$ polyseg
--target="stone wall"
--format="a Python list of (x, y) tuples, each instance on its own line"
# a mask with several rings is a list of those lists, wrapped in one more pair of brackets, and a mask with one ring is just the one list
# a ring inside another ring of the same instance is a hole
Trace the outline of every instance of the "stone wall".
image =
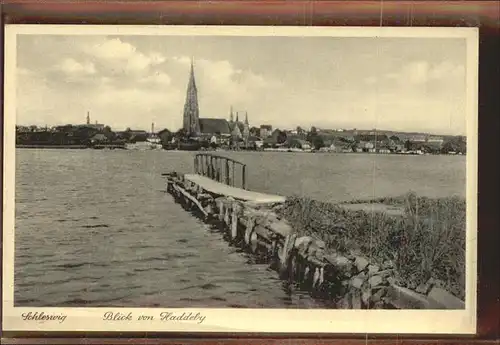
[(275, 205), (254, 204), (206, 192), (201, 187), (184, 180), (182, 175), (172, 173), (167, 175), (167, 190), (187, 211), (192, 211), (202, 217), (205, 221), (219, 226), (228, 241), (249, 251), (262, 261), (267, 263), (279, 273), (280, 277), (296, 285), (301, 289), (309, 291), (313, 297), (332, 300), (338, 308), (351, 309), (461, 309), (465, 308), (464, 302), (438, 286), (431, 280), (414, 291), (397, 285), (394, 268), (390, 262), (381, 266), (371, 263), (369, 259), (356, 252), (351, 252), (348, 256), (329, 251), (324, 242), (309, 236), (298, 236), (287, 221), (279, 216), (274, 210)]

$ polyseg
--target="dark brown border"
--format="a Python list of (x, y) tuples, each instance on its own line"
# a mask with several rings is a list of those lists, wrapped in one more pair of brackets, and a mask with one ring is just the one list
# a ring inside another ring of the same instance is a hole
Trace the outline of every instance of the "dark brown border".
[[(0, 4), (2, 53), (0, 60), (3, 77), (3, 34), (4, 24), (153, 24), (200, 25), (276, 25), (325, 26), (447, 26), (480, 27), (479, 61), (479, 107), (478, 244), (478, 334), (474, 337), (419, 336), (420, 340), (405, 336), (369, 336), (371, 343), (410, 343), (414, 344), (472, 342), (488, 340), (493, 343), (500, 338), (500, 238), (499, 205), (500, 177), (497, 150), (500, 146), (500, 1), (286, 1), (261, 1), (235, 0), (203, 2), (199, 1), (128, 1), (124, 2), (100, 1), (85, 2), (63, 1), (38, 3), (31, 1), (4, 1)], [(304, 344), (320, 344), (333, 343), (360, 344), (368, 342), (368, 336), (302, 335), (238, 334), (238, 340), (230, 339), (235, 334), (228, 334), (94, 333), (73, 333), (9, 332), (1, 343), (40, 343), (63, 344), (70, 343), (103, 344), (134, 343), (149, 344), (161, 342), (178, 343), (228, 343), (267, 344), (271, 343)], [(159, 338), (168, 336), (170, 340)]]

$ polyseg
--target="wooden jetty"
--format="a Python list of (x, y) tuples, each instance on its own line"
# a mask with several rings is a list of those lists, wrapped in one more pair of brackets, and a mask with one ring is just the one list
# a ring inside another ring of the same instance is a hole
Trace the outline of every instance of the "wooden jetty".
[(326, 300), (330, 306), (346, 309), (464, 309), (464, 302), (430, 282), (415, 291), (397, 285), (392, 266), (383, 267), (373, 264), (357, 253), (344, 256), (329, 250), (323, 241), (297, 233), (287, 221), (279, 216), (276, 210), (286, 202), (286, 197), (255, 192), (247, 190), (247, 165), (230, 158), (208, 153), (199, 153), (194, 156), (195, 174), (181, 174), (173, 172), (163, 174), (167, 179), (167, 190), (184, 209), (202, 217), (205, 222), (217, 225), (231, 244), (241, 247), (254, 254), (259, 261), (269, 263), (271, 268), (277, 271), (282, 279), (302, 290), (308, 290), (313, 297)]

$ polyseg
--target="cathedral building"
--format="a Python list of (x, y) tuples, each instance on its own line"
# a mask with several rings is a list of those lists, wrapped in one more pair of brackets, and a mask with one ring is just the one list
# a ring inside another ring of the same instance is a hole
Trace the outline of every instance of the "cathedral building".
[(191, 61), (190, 75), (187, 90), (186, 98), (184, 107), (183, 122), (183, 128), (189, 136), (196, 136), (200, 134), (199, 109), (197, 94), (197, 90), (194, 73), (193, 61)]
[[(193, 62), (192, 60), (190, 71), (183, 116), (183, 128), (189, 136), (203, 139), (209, 137), (211, 141), (214, 136), (219, 138), (219, 141), (227, 139), (232, 138), (233, 142), (244, 142), (247, 146), (250, 135), (250, 131), (248, 119), (248, 114), (245, 110), (245, 118), (244, 122), (239, 122), (239, 113), (233, 111), (232, 105), (230, 109), (229, 121), (221, 118), (199, 118), (200, 114), (198, 100), (198, 94), (195, 78)], [(236, 119), (234, 118), (236, 114)]]

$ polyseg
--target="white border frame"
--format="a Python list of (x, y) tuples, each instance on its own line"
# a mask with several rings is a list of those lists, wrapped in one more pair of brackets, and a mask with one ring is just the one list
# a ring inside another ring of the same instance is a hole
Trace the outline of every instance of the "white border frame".
[[(453, 28), (325, 27), (283, 27), (193, 26), (112, 26), (47, 25), (5, 25), (5, 82), (4, 125), (3, 280), (3, 331), (81, 331), (150, 332), (154, 331), (189, 332), (342, 333), (353, 333), (474, 334), (476, 330), (477, 240), (477, 213), (478, 65), (478, 28)], [(379, 37), (407, 37), (464, 38), (467, 43), (467, 64), (466, 68), (467, 96), (466, 100), (467, 114), (467, 215), (466, 258), (467, 273), (466, 286), (466, 310), (438, 311), (428, 310), (360, 310), (262, 309), (227, 309), (105, 308), (30, 308), (13, 306), (14, 286), (15, 154), (16, 91), (16, 39), (18, 34), (29, 35), (148, 35), (207, 36), (211, 35), (230, 36), (270, 36)], [(164, 311), (179, 313), (192, 311), (202, 313), (206, 318), (202, 324), (186, 321), (160, 321), (158, 315)], [(132, 312), (134, 316), (145, 315), (155, 316), (155, 321), (101, 321), (105, 311)], [(21, 314), (29, 311), (68, 315), (64, 323), (50, 321), (23, 321)]]

